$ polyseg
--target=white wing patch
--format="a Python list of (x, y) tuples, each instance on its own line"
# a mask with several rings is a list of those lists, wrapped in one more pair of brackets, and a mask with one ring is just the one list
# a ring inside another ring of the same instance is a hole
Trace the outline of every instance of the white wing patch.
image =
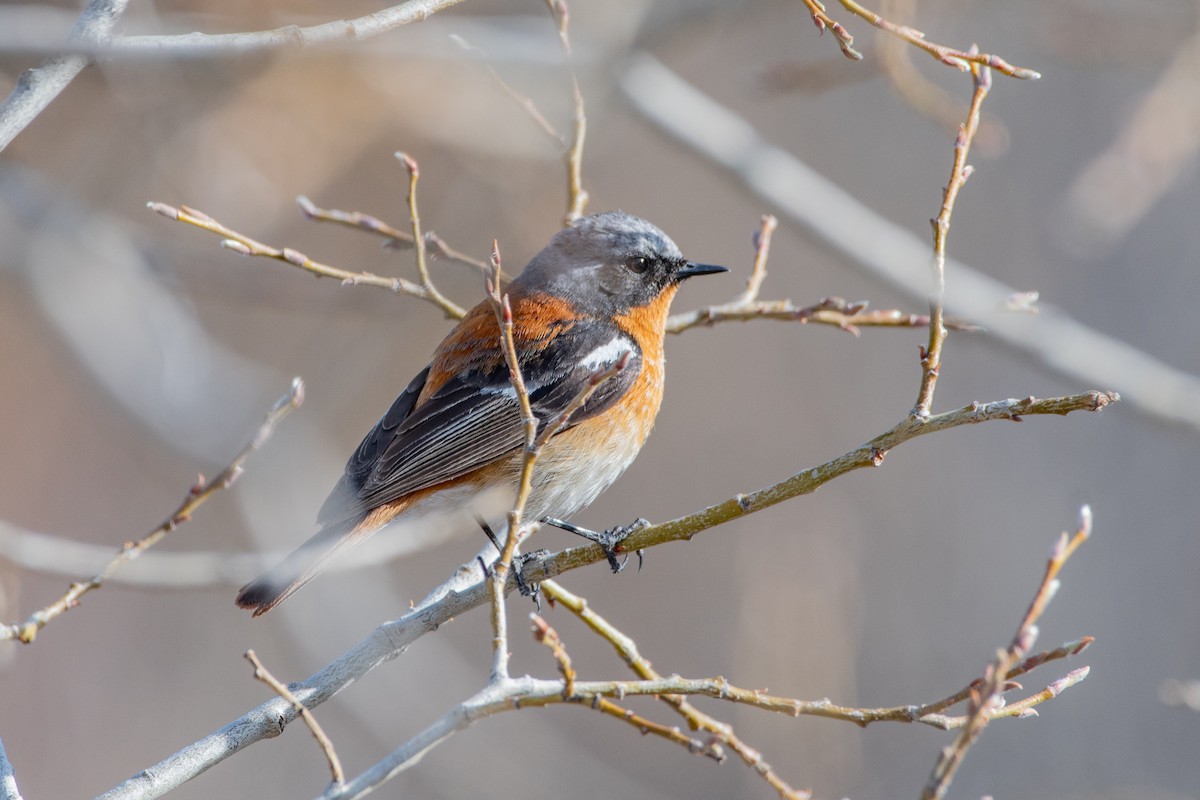
[(580, 362), (581, 367), (593, 371), (610, 366), (620, 360), (625, 354), (634, 352), (636, 348), (633, 342), (626, 335), (618, 334), (606, 343), (596, 348), (584, 356)]

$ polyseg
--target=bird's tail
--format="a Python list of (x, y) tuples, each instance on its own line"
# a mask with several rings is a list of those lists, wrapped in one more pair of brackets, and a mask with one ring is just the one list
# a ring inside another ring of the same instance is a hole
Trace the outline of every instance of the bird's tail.
[(365, 519), (324, 527), (276, 566), (241, 588), (235, 602), (240, 608), (253, 609), (254, 617), (268, 612), (305, 584), (327, 569), (337, 557), (367, 538), (383, 526), (371, 520)]

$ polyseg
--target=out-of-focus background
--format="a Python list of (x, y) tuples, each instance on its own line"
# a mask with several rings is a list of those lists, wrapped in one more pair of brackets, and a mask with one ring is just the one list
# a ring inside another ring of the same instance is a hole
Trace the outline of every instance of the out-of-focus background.
[[(1005, 398), (1113, 388), (1127, 400), (1101, 413), (988, 424), (925, 437), (891, 452), (883, 466), (681, 544), (649, 551), (644, 569), (613, 576), (600, 564), (563, 580), (635, 639), (661, 672), (714, 677), (780, 694), (868, 706), (929, 702), (966, 684), (1009, 637), (1031, 596), (1054, 538), (1091, 503), (1097, 535), (1066, 567), (1063, 586), (1041, 626), (1041, 646), (1094, 634), (1088, 653), (1025, 679), (1030, 690), (1083, 663), (1092, 676), (1029, 719), (991, 725), (954, 782), (953, 797), (1178, 799), (1200, 797), (1200, 709), (1182, 701), (1200, 674), (1200, 501), (1196, 475), (1199, 269), (1200, 8), (1190, 0), (995, 3), (930, 0), (881, 6), (944, 44), (981, 47), (1045, 75), (1036, 83), (995, 76), (987, 131), (952, 223), (950, 256), (1016, 289), (1040, 291), (1046, 314), (1007, 318), (1020, 334), (1044, 330), (1049, 360), (982, 332), (950, 337), (934, 409)], [(399, 149), (420, 161), (421, 220), (456, 248), (484, 258), (494, 237), (514, 271), (558, 228), (565, 206), (561, 150), (488, 75), (489, 66), (569, 132), (569, 86), (553, 22), (540, 1), (471, 2), (359, 45), (217, 57), (142, 54), (86, 70), (0, 157), (0, 516), (6, 550), (29, 544), (28, 530), (108, 550), (157, 526), (196, 478), (226, 464), (295, 374), (307, 381), (307, 401), (248, 464), (245, 476), (162, 544), (155, 554), (278, 552), (301, 541), (348, 454), (451, 325), (433, 306), (373, 288), (349, 287), (219, 249), (217, 237), (150, 213), (147, 200), (190, 204), (249, 235), (349, 269), (412, 277), (411, 254), (381, 248), (379, 238), (301, 219), (294, 197), (408, 224)], [(925, 301), (872, 276), (734, 176), (648, 121), (619, 86), (632, 57), (647, 53), (868, 208), (924, 242), (949, 170), (954, 132), (929, 117), (934, 88), (961, 105), (971, 80), (912, 49), (886, 50), (870, 26), (828, 3), (866, 57), (852, 63), (796, 2), (573, 2), (570, 28), (589, 121), (583, 174), (593, 210), (621, 208), (656, 221), (692, 258), (730, 265), (732, 274), (687, 284), (676, 310), (727, 300), (743, 289), (760, 214), (781, 216), (763, 296), (808, 304), (831, 294), (919, 313)], [(33, 646), (0, 645), (0, 732), (26, 798), (94, 796), (267, 699), (240, 654), (251, 646), (280, 678), (305, 678), (470, 559), (478, 542), (456, 541), (356, 572), (325, 575), (268, 617), (253, 620), (231, 602), (242, 572), (198, 589), (111, 584), (43, 631)], [(923, 331), (866, 329), (859, 338), (833, 328), (757, 320), (694, 330), (668, 341), (670, 381), (657, 430), (638, 462), (578, 520), (602, 528), (641, 516), (661, 521), (770, 483), (846, 451), (893, 425), (913, 405)], [(772, 790), (736, 759), (719, 766), (581, 708), (503, 714), (453, 738), (379, 792), (380, 797), (771, 798)], [(794, 785), (857, 799), (915, 796), (950, 734), (889, 723), (869, 728), (704, 702)], [(317, 712), (353, 775), (486, 681), (490, 640), (485, 613), (472, 613), (428, 637)], [(309, 797), (326, 785), (326, 766), (300, 726), (206, 772), (172, 797)], [(375, 3), (229, 2), (132, 3), (120, 33), (257, 30), (371, 13)], [(6, 91), (67, 29), (78, 8), (65, 3), (0, 7), (0, 84)], [(0, 616), (14, 622), (60, 595), (70, 578), (2, 562)], [(547, 609), (585, 678), (625, 677), (624, 666), (564, 611)], [(527, 606), (513, 602), (515, 673), (556, 675), (550, 654), (523, 633)], [(1044, 320), (1064, 315), (1133, 349), (1068, 350)], [(437, 285), (464, 305), (481, 298), (480, 279), (460, 264), (434, 263)], [(83, 576), (101, 564), (51, 546), (50, 565)], [(866, 212), (839, 221), (863, 241), (877, 236)], [(686, 120), (692, 132), (727, 135), (714, 122)], [(557, 549), (574, 543), (551, 531), (538, 544)], [(650, 701), (634, 708), (673, 722)]]

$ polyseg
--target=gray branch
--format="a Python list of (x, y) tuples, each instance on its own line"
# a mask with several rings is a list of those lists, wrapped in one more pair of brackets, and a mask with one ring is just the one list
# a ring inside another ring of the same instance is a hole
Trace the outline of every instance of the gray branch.
[[(76, 53), (51, 56), (38, 67), (24, 71), (10, 94), (0, 106), (0, 152), (51, 103), (82, 70), (92, 62), (88, 56)], [(127, 6), (128, 0), (91, 0), (74, 25), (68, 37), (68, 44), (93, 46), (104, 43), (111, 38), (113, 28)]]
[(221, 34), (192, 33), (157, 35), (113, 36), (112, 31), (129, 0), (92, 0), (71, 31), (61, 53), (47, 58), (39, 67), (24, 71), (12, 92), (0, 107), (0, 152), (41, 113), (83, 69), (102, 55), (167, 52), (178, 55), (243, 53), (271, 49), (304, 47), (322, 44), (354, 42), (373, 37), (410, 23), (423, 21), (436, 12), (457, 4), (463, 0), (410, 0), (358, 18), (338, 20), (307, 27), (291, 25), (272, 30)]
[(20, 793), (17, 786), (13, 768), (7, 756), (2, 740), (0, 740), (0, 800), (22, 800)]

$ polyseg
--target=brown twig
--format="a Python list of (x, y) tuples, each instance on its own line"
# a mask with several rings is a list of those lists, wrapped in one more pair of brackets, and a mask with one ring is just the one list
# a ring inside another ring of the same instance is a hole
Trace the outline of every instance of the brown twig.
[(555, 630), (539, 615), (531, 614), (533, 635), (536, 640), (550, 648), (564, 680), (562, 699), (565, 703), (588, 707), (632, 725), (643, 735), (652, 734), (682, 746), (690, 752), (705, 755), (719, 762), (723, 760), (723, 753), (718, 749), (707, 747), (700, 741), (683, 733), (676, 727), (671, 727), (652, 721), (625, 708), (598, 694), (589, 693), (583, 694), (576, 692), (576, 676), (564, 644)]
[[(698, 533), (802, 495), (809, 494), (840, 476), (858, 469), (881, 466), (892, 449), (917, 437), (962, 426), (996, 420), (1020, 421), (1033, 415), (1063, 415), (1079, 411), (1099, 411), (1120, 400), (1120, 396), (1112, 392), (1091, 391), (1078, 394), (1051, 398), (1011, 399), (986, 403), (974, 403), (955, 410), (932, 415), (925, 420), (908, 415), (889, 430), (852, 450), (817, 466), (804, 469), (791, 476), (756, 491), (740, 494), (691, 514), (636, 531), (623, 541), (622, 547), (629, 551), (656, 546), (672, 541), (690, 540)], [(532, 581), (542, 581), (584, 564), (596, 563), (605, 557), (599, 545), (588, 545), (561, 552), (539, 563), (526, 565), (526, 576)]]
[(276, 402), (249, 442), (225, 468), (207, 482), (202, 475), (175, 511), (155, 529), (137, 541), (126, 542), (101, 571), (87, 580), (73, 582), (65, 594), (55, 602), (31, 615), (24, 623), (14, 623), (0, 626), (0, 640), (17, 640), (27, 644), (33, 642), (40, 631), (49, 621), (78, 606), (82, 597), (89, 592), (100, 588), (112, 573), (156, 544), (164, 537), (190, 518), (192, 513), (218, 491), (229, 488), (240, 476), (246, 459), (263, 445), (283, 418), (302, 403), (304, 395), (304, 384), (299, 378), (294, 378), (289, 392)]
[[(793, 716), (814, 716), (850, 722), (863, 727), (879, 722), (919, 723), (944, 730), (956, 729), (966, 724), (966, 717), (945, 716), (941, 712), (970, 698), (983, 683), (979, 679), (949, 697), (926, 704), (871, 708), (860, 708), (836, 705), (827, 700), (805, 701), (732, 686), (722, 678), (686, 679), (675, 676), (663, 679), (640, 653), (634, 641), (593, 610), (584, 599), (570, 592), (555, 581), (542, 583), (543, 592), (552, 602), (561, 603), (610, 644), (633, 671), (647, 681), (670, 681), (672, 688), (682, 694), (702, 694)], [(1021, 716), (1034, 706), (1051, 698), (1086, 677), (1086, 667), (1083, 672), (1074, 670), (1045, 689), (1018, 702), (995, 710), (990, 718)], [(1006, 672), (1003, 679), (1008, 682), (1047, 663), (1079, 654), (1093, 641), (1092, 636), (1083, 638), (1029, 657)], [(662, 684), (652, 687), (626, 685), (627, 693), (652, 693), (653, 687), (663, 692), (671, 690)], [(679, 708), (678, 698), (663, 696), (663, 700)], [(1005, 685), (1016, 689), (1015, 683)]]
[[(832, 325), (858, 336), (862, 327), (926, 327), (929, 323), (929, 316), (909, 314), (896, 310), (867, 311), (867, 301), (848, 301), (839, 297), (829, 297), (809, 306), (797, 307), (789, 300), (760, 301), (758, 297), (766, 276), (766, 267), (772, 235), (777, 226), (777, 219), (771, 215), (764, 215), (754, 238), (755, 255), (753, 266), (744, 291), (731, 301), (673, 315), (667, 319), (666, 332), (677, 334), (694, 327), (713, 325), (720, 322), (765, 319)], [(947, 327), (960, 330), (977, 330), (975, 326), (959, 321), (947, 321)]]
[(443, 297), (441, 303), (423, 286), (403, 278), (390, 278), (367, 272), (352, 272), (315, 261), (293, 248), (277, 248), (267, 245), (229, 228), (203, 212), (186, 206), (175, 207), (159, 202), (151, 202), (147, 204), (150, 209), (170, 219), (186, 223), (224, 237), (221, 246), (241, 255), (262, 257), (277, 260), (299, 268), (319, 277), (333, 278), (345, 285), (361, 285), (379, 287), (427, 301), (439, 306), (450, 317), (461, 318), (466, 312)]
[(950, 178), (944, 191), (941, 208), (937, 217), (932, 220), (935, 288), (930, 303), (930, 315), (928, 344), (921, 353), (922, 377), (917, 399), (912, 414), (923, 418), (929, 415), (941, 364), (941, 354), (947, 331), (944, 322), (944, 314), (946, 245), (951, 219), (958, 193), (974, 170), (965, 162), (979, 125), (981, 105), (991, 87), (991, 76), (989, 67), (971, 64), (975, 88), (965, 123), (961, 126), (955, 141), (953, 163)]
[(299, 195), (295, 202), (306, 218), (317, 221), (335, 223), (356, 230), (364, 231), (382, 236), (391, 241), (405, 244), (410, 247), (413, 241), (411, 233), (403, 231), (371, 215), (357, 211), (348, 211), (317, 207), (306, 195)]
[(582, 163), (587, 124), (584, 99), (573, 62), (573, 55), (569, 35), (569, 11), (565, 0), (546, 0), (547, 5), (556, 22), (560, 42), (566, 58), (572, 91), (573, 127), (571, 142), (564, 155), (567, 172), (567, 211), (563, 223), (570, 224), (582, 216), (589, 200), (589, 193), (583, 188)]
[[(953, 744), (943, 750), (922, 793), (922, 800), (939, 800), (944, 797), (955, 774), (969, 749), (1003, 702), (1003, 695), (1011, 668), (1021, 660), (1032, 646), (1037, 636), (1037, 623), (1059, 587), (1058, 575), (1066, 561), (1091, 536), (1092, 516), (1090, 506), (1081, 507), (1079, 526), (1073, 535), (1061, 534), (1048, 560), (1043, 578), (1028, 609), (1007, 648), (1000, 650), (993, 662), (989, 664), (981, 681), (972, 692), (967, 716), (960, 733)], [(1022, 703), (1029, 703), (1019, 709), (1018, 715), (1031, 715), (1034, 698), (1048, 699), (1087, 676), (1087, 669), (1074, 671)]]
[[(314, 221), (335, 223), (349, 228), (375, 234), (385, 238), (385, 246), (398, 249), (403, 249), (412, 246), (412, 236), (410, 232), (402, 231), (372, 215), (357, 211), (348, 211), (318, 207), (308, 197), (301, 195), (296, 198), (296, 202), (306, 217)], [(425, 231), (424, 236), (427, 246), (432, 248), (433, 254), (439, 257), (471, 267), (486, 277), (489, 270), (487, 263), (464, 253), (450, 246), (433, 231)]]
[(290, 703), (307, 726), (323, 751), (331, 772), (333, 784), (341, 786), (345, 782), (344, 773), (334, 746), (316, 719), (315, 714), (296, 698), (287, 686), (274, 677), (262, 664), (252, 649), (245, 652), (244, 656), (254, 667), (254, 677), (272, 688), (277, 694)]
[[(760, 752), (740, 739), (730, 725), (719, 721), (696, 708), (681, 694), (661, 694), (660, 699), (675, 708), (692, 729), (708, 732), (714, 739), (704, 748), (711, 757), (720, 761), (724, 753), (717, 743), (732, 750), (785, 800), (807, 800), (811, 795), (807, 792), (795, 789), (785, 782), (765, 760)], [(547, 581), (542, 584), (542, 590), (551, 601), (561, 603), (575, 614), (594, 631), (610, 642), (627, 665), (639, 676), (647, 680), (661, 679), (648, 660), (642, 657), (634, 641), (590, 608), (585, 599), (570, 592), (555, 581)]]
[[(485, 61), (480, 61), (490, 76), (505, 93), (521, 107), (541, 131), (560, 145), (565, 145), (565, 138), (549, 120), (541, 112), (531, 97), (520, 92), (507, 82), (493, 66)], [(487, 57), (487, 52), (473, 45), (460, 35), (452, 34), (449, 39), (465, 51), (481, 59)]]
[(466, 314), (463, 309), (442, 295), (433, 283), (428, 269), (426, 253), (426, 244), (422, 233), (417, 201), (416, 190), (419, 177), (419, 170), (417, 162), (408, 153), (398, 152), (394, 156), (403, 163), (409, 175), (409, 186), (407, 194), (407, 202), (410, 213), (412, 233), (411, 238), (415, 248), (415, 260), (421, 287), (429, 301), (442, 308), (448, 318), (460, 319)]
[(509, 370), (509, 380), (517, 399), (525, 437), (524, 456), (515, 500), (508, 514), (508, 522), (504, 546), (493, 566), (488, 580), (493, 634), (493, 663), (491, 673), (491, 683), (508, 680), (508, 642), (504, 590), (512, 561), (522, 537), (521, 523), (525, 505), (532, 487), (532, 471), (538, 452), (536, 445), (538, 421), (533, 412), (521, 370), (513, 333), (513, 313), (507, 294), (502, 295), (499, 280), (501, 265), (498, 242), (494, 241), (491, 255), (492, 277), (486, 282), (487, 296), (496, 316), (500, 332), (499, 344)]
[[(963, 51), (927, 41), (923, 32), (906, 25), (897, 25), (852, 0), (839, 0), (840, 4), (851, 13), (867, 21), (879, 29), (899, 38), (929, 54), (941, 63), (966, 71), (973, 65), (985, 66), (1014, 78), (1033, 80), (1042, 76), (1035, 70), (1013, 66), (998, 56), (979, 52), (974, 49)], [(815, 25), (822, 33), (827, 29), (833, 33), (845, 55), (854, 60), (862, 60), (862, 54), (852, 48), (854, 39), (843, 26), (828, 15), (824, 4), (819, 0), (802, 0), (807, 7)]]
[(508, 516), (507, 536), (501, 554), (494, 564), (489, 584), (494, 638), (492, 681), (508, 679), (507, 625), (504, 604), (504, 592), (512, 560), (523, 537), (522, 517), (532, 486), (533, 469), (541, 449), (551, 437), (558, 433), (601, 385), (626, 367), (630, 354), (626, 354), (607, 370), (599, 370), (590, 376), (586, 386), (541, 430), (532, 408), (523, 376), (513, 334), (513, 314), (508, 295), (500, 293), (499, 278), (502, 272), (498, 243), (494, 241), (492, 253), (493, 274), (486, 284), (487, 295), (497, 319), (501, 334), (499, 343), (509, 370), (509, 378), (518, 402), (525, 438), (523, 457), (516, 498)]
[[(957, 131), (966, 112), (966, 104), (925, 75), (913, 61), (914, 49), (906, 42), (880, 29), (877, 33), (879, 64), (892, 89), (915, 111), (933, 121), (944, 130), (953, 133)], [(984, 114), (976, 137), (975, 146), (983, 155), (993, 157), (1002, 154), (1008, 148), (1009, 134), (1004, 125), (993, 116)], [(881, 0), (881, 12), (891, 18), (910, 19), (915, 12), (917, 0)]]

